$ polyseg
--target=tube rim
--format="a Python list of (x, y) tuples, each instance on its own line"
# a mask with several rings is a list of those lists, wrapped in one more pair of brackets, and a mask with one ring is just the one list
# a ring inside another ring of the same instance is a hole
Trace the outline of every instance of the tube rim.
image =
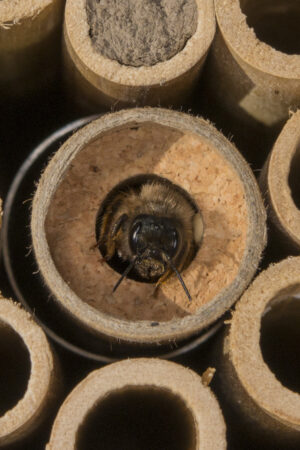
[(180, 397), (189, 409), (194, 418), (197, 435), (197, 449), (226, 448), (225, 423), (217, 400), (209, 387), (203, 385), (200, 378), (196, 373), (173, 362), (156, 359), (139, 358), (139, 359), (123, 360), (92, 372), (74, 388), (62, 405), (54, 422), (47, 450), (62, 448), (70, 449), (75, 447), (77, 429), (82, 423), (86, 414), (103, 398), (111, 392), (130, 386), (141, 386), (165, 389)]
[[(47, 284), (61, 305), (68, 309), (70, 313), (84, 324), (101, 333), (132, 342), (158, 342), (187, 337), (208, 326), (218, 319), (234, 302), (242, 293), (253, 277), (266, 241), (265, 212), (260, 193), (254, 177), (249, 167), (241, 155), (229, 141), (211, 125), (202, 119), (194, 118), (189, 115), (159, 108), (137, 108), (103, 116), (88, 125), (76, 133), (76, 137), (69, 138), (52, 159), (42, 176), (33, 200), (31, 224), (33, 247), (43, 276)], [(218, 294), (212, 301), (200, 308), (196, 314), (168, 322), (162, 322), (160, 327), (151, 327), (151, 321), (131, 321), (117, 319), (97, 311), (86, 303), (84, 309), (82, 300), (74, 293), (63, 279), (57, 270), (50, 254), (44, 227), (45, 209), (47, 212), (55, 186), (55, 182), (60, 180), (72, 159), (86, 144), (86, 138), (90, 142), (102, 133), (119, 126), (134, 122), (140, 123), (150, 121), (156, 123), (199, 134), (203, 139), (209, 139), (216, 149), (225, 146), (224, 155), (233, 168), (237, 172), (244, 187), (249, 219), (249, 225), (246, 240), (246, 250), (237, 275), (232, 283)], [(61, 164), (54, 181), (53, 171), (57, 166), (58, 159)], [(219, 311), (215, 313), (216, 306)]]
[(12, 409), (8, 410), (0, 419), (0, 442), (7, 443), (11, 442), (25, 434), (40, 413), (49, 394), (50, 386), (52, 385), (54, 374), (54, 359), (49, 344), (45, 335), (41, 328), (34, 322), (29, 314), (20, 307), (20, 305), (10, 300), (0, 297), (0, 320), (4, 322), (14, 330), (20, 337), (23, 341), (29, 353), (31, 365), (30, 374), (25, 394)]
[(133, 87), (158, 85), (162, 85), (182, 75), (196, 65), (206, 54), (213, 39), (215, 32), (215, 18), (212, 0), (195, 0), (198, 8), (198, 20), (196, 32), (188, 41), (183, 49), (169, 60), (150, 66), (133, 67), (124, 65), (104, 57), (99, 53), (95, 51), (90, 38), (85, 7), (85, 0), (67, 0), (65, 9), (64, 34), (67, 46), (72, 58), (78, 69), (91, 84), (105, 92), (105, 83), (108, 82), (124, 86)]
[(215, 9), (218, 26), (227, 45), (231, 52), (254, 69), (276, 77), (285, 78), (290, 81), (299, 81), (300, 77), (300, 55), (290, 55), (282, 52), (259, 40), (256, 36), (254, 30), (247, 25), (246, 18), (241, 9), (240, 4), (240, 0), (215, 0)]
[(228, 355), (233, 365), (236, 375), (249, 396), (255, 403), (269, 415), (280, 422), (290, 427), (300, 430), (300, 394), (292, 391), (285, 387), (280, 383), (264, 361), (260, 346), (260, 335), (261, 319), (269, 302), (276, 298), (299, 292), (300, 288), (300, 278), (299, 273), (300, 257), (290, 257), (278, 263), (270, 266), (258, 276), (239, 301), (232, 318), (229, 333), (224, 350)]

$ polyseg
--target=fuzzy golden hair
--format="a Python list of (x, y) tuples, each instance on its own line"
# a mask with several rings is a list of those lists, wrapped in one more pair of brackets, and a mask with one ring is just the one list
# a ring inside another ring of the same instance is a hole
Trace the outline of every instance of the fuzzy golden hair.
[[(167, 183), (156, 180), (143, 184), (138, 192), (132, 189), (126, 192), (119, 192), (109, 204), (106, 209), (101, 221), (99, 237), (99, 245), (105, 249), (104, 256), (109, 261), (117, 251), (118, 256), (124, 260), (132, 261), (133, 256), (129, 241), (129, 235), (132, 223), (137, 216), (142, 215), (149, 215), (171, 219), (176, 223), (182, 244), (180, 249), (173, 262), (179, 271), (183, 270), (187, 266), (191, 260), (202, 236), (203, 229), (201, 217), (195, 210), (192, 204), (181, 191), (176, 186), (169, 182)], [(119, 229), (115, 232), (117, 225), (122, 217), (126, 217), (126, 220)], [(169, 270), (160, 281), (166, 279), (170, 275)]]

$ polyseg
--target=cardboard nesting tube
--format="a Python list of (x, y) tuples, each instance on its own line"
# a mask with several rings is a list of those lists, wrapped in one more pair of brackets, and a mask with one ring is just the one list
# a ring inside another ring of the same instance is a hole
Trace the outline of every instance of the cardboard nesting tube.
[(60, 58), (60, 31), (63, 15), (64, 0), (38, 0), (34, 2), (25, 0), (0, 0), (0, 88), (1, 96), (19, 97), (33, 92), (39, 87), (44, 86), (52, 80), (58, 69), (58, 62)]
[[(268, 23), (268, 14), (275, 12), (279, 15), (278, 11), (288, 13), (297, 17), (300, 13), (298, 2), (287, 2), (283, 0), (281, 9), (276, 10), (279, 6), (266, 1), (248, 2), (240, 0), (215, 0), (215, 9), (218, 26), (218, 31), (212, 48), (209, 72), (207, 80), (214, 94), (230, 112), (241, 118), (256, 123), (260, 123), (269, 127), (275, 126), (288, 118), (289, 110), (300, 106), (300, 54), (291, 54), (285, 53), (258, 39), (255, 33), (255, 24), (254, 29), (249, 27), (247, 21), (253, 15), (252, 23), (264, 12), (263, 19), (266, 23), (265, 27), (267, 31), (272, 27)], [(272, 32), (280, 36), (280, 26), (284, 26), (278, 19), (278, 24)], [(247, 12), (247, 17), (243, 12)]]
[[(226, 449), (225, 425), (221, 410), (216, 399), (210, 389), (201, 382), (201, 378), (194, 372), (175, 363), (157, 359), (146, 359), (142, 358), (121, 361), (92, 372), (71, 392), (61, 407), (55, 420), (47, 450), (56, 449), (62, 449), (66, 450), (78, 448), (76, 440), (80, 433), (85, 433), (85, 421), (89, 413), (102, 405), (103, 401), (109, 400), (111, 394), (118, 392), (120, 397), (130, 390), (138, 388), (142, 399), (144, 390), (150, 392), (158, 392), (164, 402), (166, 393), (170, 393), (183, 404), (182, 413), (182, 423), (186, 420), (186, 415), (191, 414), (193, 426), (192, 445), (188, 446), (188, 441), (183, 448), (191, 450)], [(167, 432), (162, 428), (159, 432), (160, 435)], [(96, 427), (101, 430), (101, 421)], [(158, 414), (153, 411), (152, 419)], [(143, 434), (143, 430), (139, 430), (139, 435)], [(147, 442), (147, 448), (153, 448)], [(173, 408), (179, 407), (175, 403)], [(181, 427), (179, 418), (178, 426)], [(138, 415), (135, 420), (139, 421)], [(129, 435), (132, 430), (128, 430)]]
[(263, 168), (260, 178), (260, 184), (265, 195), (269, 208), (270, 217), (284, 241), (298, 251), (300, 250), (300, 236), (299, 183), (299, 167), (300, 157), (300, 110), (291, 116), (281, 132)]
[(195, 0), (198, 12), (197, 27), (195, 33), (191, 36), (182, 50), (168, 60), (149, 66), (133, 67), (105, 57), (94, 49), (89, 33), (89, 25), (87, 21), (86, 0), (68, 0), (66, 4), (64, 24), (64, 55), (66, 72), (65, 78), (71, 94), (81, 102), (93, 109), (103, 105), (109, 107), (113, 106), (117, 108), (124, 106), (146, 105), (159, 106), (181, 105), (185, 103), (197, 83), (201, 69), (214, 36), (215, 30), (215, 20), (212, 0)]
[[(22, 439), (32, 432), (49, 414), (49, 408), (56, 396), (57, 386), (57, 369), (50, 346), (43, 331), (19, 305), (2, 297), (0, 297), (0, 318), (1, 348), (8, 344), (7, 357), (11, 360), (19, 357), (16, 366), (22, 361), (28, 359), (29, 372), (28, 380), (22, 379), (14, 386), (12, 382), (16, 377), (16, 370), (7, 374), (9, 378), (5, 381), (10, 397), (9, 409), (0, 416), (0, 447)], [(22, 398), (17, 397), (13, 391), (19, 391), (19, 384), (24, 385)], [(23, 372), (18, 375), (26, 378), (26, 371), (24, 365), (17, 370)], [(4, 358), (1, 364), (3, 374), (7, 362)]]
[[(206, 328), (220, 317), (242, 293), (250, 281), (257, 267), (266, 238), (265, 213), (260, 194), (251, 170), (233, 145), (211, 125), (204, 120), (181, 113), (162, 109), (146, 108), (128, 110), (106, 115), (96, 120), (73, 135), (56, 154), (41, 177), (33, 202), (31, 224), (32, 239), (36, 260), (42, 275), (54, 298), (77, 323), (103, 336), (133, 343), (150, 344), (188, 337)], [(95, 222), (99, 206), (110, 190), (120, 182), (141, 173), (162, 176), (185, 189), (198, 205), (203, 217), (205, 230), (202, 243), (194, 259), (183, 274), (192, 298), (190, 303), (175, 277), (164, 283), (155, 297), (152, 284), (126, 279), (113, 295), (112, 288), (120, 276), (103, 261), (96, 246)]]
[[(239, 416), (244, 417), (248, 424), (252, 423), (255, 434), (270, 438), (274, 445), (275, 439), (281, 449), (285, 445), (300, 443), (300, 394), (285, 387), (271, 370), (264, 360), (261, 343), (262, 321), (263, 316), (279, 303), (283, 305), (290, 297), (295, 296), (295, 300), (299, 303), (300, 277), (299, 273), (300, 257), (290, 257), (278, 263), (270, 266), (257, 277), (244, 294), (237, 304), (230, 323), (230, 328), (224, 341), (222, 361), (223, 389), (226, 396), (238, 411)], [(298, 358), (295, 352), (292, 357)], [(277, 313), (277, 327), (279, 317)], [(285, 329), (289, 329), (289, 324)]]

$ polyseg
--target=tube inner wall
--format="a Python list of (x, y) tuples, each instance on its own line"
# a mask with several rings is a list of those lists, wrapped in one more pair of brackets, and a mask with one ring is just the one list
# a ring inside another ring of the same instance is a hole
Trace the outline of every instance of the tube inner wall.
[(139, 450), (194, 450), (196, 446), (196, 431), (192, 413), (180, 397), (167, 390), (150, 386), (129, 386), (124, 389), (117, 390), (109, 394), (99, 402), (88, 415), (78, 431), (76, 446), (77, 450), (96, 449), (100, 445), (102, 450), (118, 450), (122, 449)]
[(24, 395), (26, 391), (30, 375), (31, 365), (29, 352), (20, 336), (15, 332), (11, 326), (0, 320), (0, 362), (1, 366), (0, 371), (0, 417), (7, 411), (13, 408)]

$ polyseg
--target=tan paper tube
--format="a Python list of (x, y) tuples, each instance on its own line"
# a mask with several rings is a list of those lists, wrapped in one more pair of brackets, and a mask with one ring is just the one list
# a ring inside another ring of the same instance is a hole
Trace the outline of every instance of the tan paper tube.
[(1, 370), (1, 386), (6, 386), (5, 391), (1, 392), (0, 442), (0, 447), (22, 439), (34, 430), (47, 416), (57, 394), (57, 370), (51, 350), (43, 331), (19, 305), (1, 297), (0, 302)]
[[(208, 122), (182, 113), (162, 109), (147, 108), (128, 110), (104, 116), (75, 133), (58, 151), (43, 174), (33, 201), (31, 226), (34, 252), (42, 275), (57, 302), (80, 324), (102, 335), (130, 342), (149, 343), (166, 342), (172, 339), (182, 339), (206, 328), (222, 315), (242, 293), (250, 281), (257, 267), (266, 238), (265, 213), (259, 191), (251, 170), (234, 146)], [(190, 303), (176, 276), (172, 277), (156, 291), (152, 283), (141, 283), (128, 279), (124, 280), (116, 292), (111, 291), (120, 276), (102, 259), (97, 246), (95, 234), (95, 222), (99, 208), (106, 196), (118, 183), (141, 174), (156, 175), (167, 179), (184, 189), (195, 201), (203, 216), (204, 232), (202, 243), (195, 257), (187, 269), (182, 272), (192, 298)]]
[(44, 87), (52, 80), (57, 71), (60, 58), (60, 33), (63, 14), (64, 0), (39, 0), (35, 1), (21, 0), (0, 0), (0, 90), (2, 100), (5, 96), (16, 97), (26, 94), (31, 94), (39, 88)]
[[(281, 0), (276, 2), (272, 2), (265, 0), (248, 1), (236, 0), (215, 0), (215, 7), (218, 30), (212, 49), (209, 72), (207, 74), (207, 79), (213, 93), (232, 114), (245, 119), (252, 119), (269, 127), (273, 126), (287, 119), (290, 108), (300, 107), (300, 71), (299, 26), (291, 26), (292, 20), (299, 23), (300, 13), (300, 6), (298, 2)], [(256, 29), (262, 40), (255, 35)]]
[[(115, 441), (115, 433), (122, 433), (124, 447), (131, 441), (135, 428), (130, 426), (125, 430), (115, 417), (119, 418), (120, 408), (122, 408), (120, 421), (128, 420), (138, 424), (138, 441), (143, 443), (140, 448), (151, 448), (195, 450), (220, 450), (226, 448), (225, 425), (221, 410), (216, 399), (208, 386), (203, 385), (199, 376), (191, 370), (174, 363), (156, 359), (134, 359), (116, 363), (93, 372), (74, 389), (64, 402), (55, 420), (47, 450), (63, 450), (88, 448), (92, 441), (100, 439), (105, 448), (116, 448), (111, 444)], [(104, 405), (114, 424), (110, 432), (100, 427), (110, 426), (104, 412), (93, 429), (90, 425), (90, 416), (98, 413)], [(169, 407), (166, 413), (166, 422), (162, 417), (161, 408), (165, 411), (167, 403)], [(149, 437), (149, 427), (155, 427), (156, 433)], [(154, 419), (160, 416), (161, 423), (157, 424)], [(144, 414), (149, 414), (149, 419), (145, 421)], [(177, 440), (173, 442), (175, 433)], [(169, 420), (168, 427), (164, 424)], [(145, 442), (144, 434), (148, 437)], [(157, 441), (156, 432), (159, 437)]]
[[(281, 343), (273, 349), (276, 364), (285, 364), (283, 368), (285, 375), (294, 366), (299, 354), (298, 341), (293, 342), (299, 332), (300, 306), (299, 296), (300, 288), (300, 257), (291, 257), (275, 265), (272, 265), (258, 276), (239, 301), (230, 323), (230, 329), (224, 342), (223, 355), (223, 366), (219, 368), (222, 372), (223, 384), (223, 393), (238, 411), (241, 418), (247, 421), (248, 427), (252, 425), (252, 433), (269, 439), (280, 448), (285, 448), (284, 444), (300, 444), (300, 395), (295, 386), (292, 390), (280, 381), (277, 376), (265, 361), (266, 354), (261, 342), (265, 342), (265, 324), (268, 317), (268, 324), (275, 324), (278, 331), (282, 326), (286, 334), (290, 334), (288, 341), (292, 349), (285, 349), (280, 348), (287, 339), (282, 338)], [(293, 365), (280, 361), (281, 355), (288, 351), (294, 361)], [(278, 336), (268, 336), (268, 341), (272, 343)], [(293, 373), (293, 380), (297, 379), (297, 374)], [(269, 325), (267, 331), (273, 330)]]
[[(91, 107), (99, 108), (100, 105), (112, 106), (119, 108), (125, 105), (180, 105), (185, 103), (198, 81), (200, 71), (215, 33), (215, 20), (212, 0), (195, 0), (197, 13), (195, 33), (189, 38), (183, 49), (169, 59), (152, 65), (136, 67), (122, 63), (104, 56), (94, 48), (90, 35), (90, 27), (87, 20), (86, 0), (67, 0), (65, 13), (64, 30), (66, 78), (70, 93), (82, 103)], [(139, 23), (137, 18), (130, 18), (124, 23), (124, 28), (128, 27), (128, 36), (112, 36), (110, 44), (123, 39), (125, 46), (131, 29), (128, 20), (137, 20), (131, 26), (138, 28)], [(163, 47), (171, 45), (167, 38), (162, 43), (161, 53), (163, 53)], [(171, 14), (172, 10), (165, 1), (166, 14)], [(118, 14), (108, 9), (105, 14)], [(190, 25), (190, 21), (186, 21), (185, 27)], [(149, 53), (144, 51), (141, 58)], [(162, 39), (160, 35), (153, 38)], [(148, 39), (150, 35), (146, 35), (144, 39)]]
[(270, 155), (265, 164), (260, 177), (260, 184), (265, 195), (269, 207), (268, 211), (271, 219), (284, 241), (294, 247), (294, 249), (300, 251), (300, 209), (299, 211), (300, 198), (300, 111), (298, 111), (288, 120), (274, 145)]

